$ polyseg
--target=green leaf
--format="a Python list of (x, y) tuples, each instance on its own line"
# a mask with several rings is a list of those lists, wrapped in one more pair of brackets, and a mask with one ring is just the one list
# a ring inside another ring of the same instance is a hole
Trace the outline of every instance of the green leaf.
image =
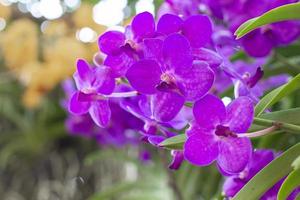
[(160, 142), (159, 146), (169, 149), (182, 149), (183, 145), (186, 140), (186, 135), (184, 134), (179, 134), (181, 135), (177, 135), (173, 137), (171, 137), (165, 140), (161, 143)]
[(292, 171), (284, 181), (280, 189), (279, 190), (277, 197), (277, 200), (286, 200), (287, 198), (292, 192), (295, 189), (300, 185), (300, 169)]
[(290, 109), (278, 111), (273, 112), (265, 113), (260, 116), (260, 118), (272, 120), (279, 122), (282, 122), (296, 125), (300, 125), (300, 119), (299, 121), (300, 112), (300, 108), (292, 108), (294, 109)]
[(300, 14), (299, 16), (300, 8), (300, 3), (292, 3), (294, 4), (289, 4), (278, 7), (271, 10), (258, 17), (250, 19), (244, 23), (238, 28), (234, 34), (235, 35), (236, 35), (238, 39), (242, 37), (253, 30), (261, 26), (272, 23), (287, 20), (300, 19)]
[(269, 107), (273, 105), (283, 98), (284, 97), (296, 90), (300, 88), (300, 74), (297, 75), (297, 76), (292, 79), (292, 80), (278, 88), (272, 91), (263, 97), (256, 106), (255, 109), (255, 116), (259, 116)]
[[(290, 109), (278, 111), (261, 114), (259, 118), (261, 119), (274, 120), (272, 121), (287, 123), (300, 126), (300, 122), (299, 118), (300, 114), (300, 108), (292, 108), (294, 109)], [(251, 128), (247, 131), (250, 132), (252, 132), (266, 128), (263, 126), (255, 124), (252, 124)]]
[(292, 171), (291, 163), (299, 156), (300, 148), (300, 142), (286, 151), (270, 163), (265, 167), (258, 173), (239, 191), (232, 200), (256, 200), (260, 198), (262, 194), (263, 194), (281, 179)]

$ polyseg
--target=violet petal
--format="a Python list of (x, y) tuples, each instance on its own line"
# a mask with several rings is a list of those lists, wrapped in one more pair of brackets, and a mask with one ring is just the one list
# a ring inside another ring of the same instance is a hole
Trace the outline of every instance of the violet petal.
[(218, 147), (218, 142), (216, 138), (212, 133), (208, 133), (203, 131), (204, 132), (199, 132), (196, 134), (191, 135), (186, 141), (184, 145), (184, 155), (185, 159), (189, 161), (191, 163), (198, 166), (205, 166), (211, 164), (217, 157), (219, 152)]
[(90, 115), (93, 120), (98, 126), (102, 127), (106, 127), (109, 123), (111, 116), (111, 111), (110, 109), (108, 100), (99, 100), (92, 102), (92, 103), (89, 110)]
[(124, 45), (125, 43), (125, 36), (122, 32), (116, 31), (108, 31), (106, 32), (100, 36), (98, 41), (99, 49), (104, 53), (109, 55), (118, 53), (120, 51), (120, 47)]
[(204, 97), (196, 102), (195, 103), (193, 108), (193, 112), (195, 119), (199, 125), (205, 128), (209, 128), (211, 129), (215, 127), (217, 125), (222, 123), (226, 118), (226, 110), (225, 106), (221, 100), (217, 97), (213, 95), (209, 94)]
[(212, 30), (212, 24), (210, 20), (207, 16), (201, 15), (194, 15), (190, 17), (184, 22), (183, 29), (183, 33), (189, 40), (191, 44), (191, 46), (197, 48), (202, 47), (207, 44), (211, 40)]
[(219, 143), (219, 155), (217, 159), (218, 164), (222, 170), (229, 174), (232, 173), (232, 174), (241, 172), (247, 165), (251, 157), (252, 151), (252, 146), (250, 140), (247, 138), (237, 138), (229, 137), (222, 139)]
[(254, 106), (252, 101), (249, 97), (244, 96), (240, 97), (239, 97), (230, 103), (227, 107), (227, 118), (228, 122), (227, 123), (229, 126), (231, 131), (238, 133), (244, 133), (248, 130), (252, 123), (254, 115)]
[(78, 98), (79, 92), (75, 92), (72, 96), (69, 103), (69, 110), (71, 113), (79, 115), (87, 113), (90, 106), (90, 102), (82, 102), (78, 101)]
[(192, 66), (192, 53), (190, 45), (187, 39), (183, 36), (179, 34), (172, 34), (166, 38), (163, 45), (163, 56), (168, 69), (175, 69), (175, 71), (181, 70), (185, 70), (190, 67)]
[(158, 92), (154, 95), (153, 95), (151, 100), (152, 102), (153, 108), (153, 115), (155, 120), (162, 122), (166, 122), (171, 120), (178, 114), (182, 107), (184, 103), (184, 98), (178, 94), (173, 92)]
[(211, 88), (213, 84), (214, 80), (214, 73), (210, 68), (207, 63), (200, 61), (198, 61), (193, 64), (192, 68), (186, 70), (181, 72), (177, 78), (177, 83), (182, 92), (188, 101), (194, 101), (199, 99), (207, 93)]
[(148, 12), (145, 12), (137, 14), (134, 18), (133, 18), (131, 26), (134, 35), (137, 39), (141, 39), (152, 36), (154, 34), (155, 28), (155, 22), (153, 16)]
[(155, 87), (159, 84), (160, 80), (161, 71), (160, 67), (155, 61), (151, 60), (141, 60), (132, 65), (132, 66), (127, 72), (126, 76), (132, 87), (138, 91), (139, 92), (145, 94), (153, 94), (157, 91)]
[(163, 14), (165, 15), (161, 16), (158, 22), (157, 27), (157, 31), (164, 34), (168, 35), (169, 34), (178, 32), (181, 30), (183, 23), (183, 21), (179, 16), (171, 14)]

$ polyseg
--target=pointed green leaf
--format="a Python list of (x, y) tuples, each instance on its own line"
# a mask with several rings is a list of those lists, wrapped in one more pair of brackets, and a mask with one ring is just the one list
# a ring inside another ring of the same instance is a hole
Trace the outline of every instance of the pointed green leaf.
[(232, 200), (256, 200), (260, 198), (264, 193), (281, 179), (292, 171), (291, 163), (299, 156), (300, 148), (300, 142), (286, 151), (270, 163), (265, 167), (258, 173), (239, 191)]
[[(300, 114), (300, 108), (292, 108), (294, 109), (290, 109), (272, 112), (266, 113), (261, 114), (259, 118), (259, 119), (263, 119), (272, 120), (277, 122), (281, 122), (291, 124), (300, 126), (300, 122), (299, 118)], [(258, 125), (254, 123), (248, 131), (248, 132), (252, 132), (260, 130), (266, 128), (265, 126), (259, 125)]]
[(255, 109), (255, 116), (259, 116), (268, 108), (276, 103), (284, 97), (288, 95), (296, 90), (300, 88), (300, 74), (297, 75), (297, 76), (292, 79), (292, 80), (278, 88), (272, 91), (263, 97), (256, 106)]
[(253, 30), (261, 26), (272, 23), (287, 20), (300, 19), (300, 14), (299, 16), (300, 10), (300, 3), (294, 3), (292, 4), (287, 4), (273, 9), (269, 11), (258, 17), (250, 19), (244, 23), (238, 28), (234, 34), (236, 35), (238, 39), (242, 37)]
[(179, 134), (181, 135), (177, 135), (173, 137), (171, 137), (165, 140), (161, 143), (160, 142), (159, 146), (169, 149), (182, 149), (183, 145), (186, 140), (186, 135), (184, 134)]
[(292, 171), (284, 181), (278, 193), (277, 200), (286, 200), (287, 198), (292, 192), (295, 189), (300, 185), (300, 169)]

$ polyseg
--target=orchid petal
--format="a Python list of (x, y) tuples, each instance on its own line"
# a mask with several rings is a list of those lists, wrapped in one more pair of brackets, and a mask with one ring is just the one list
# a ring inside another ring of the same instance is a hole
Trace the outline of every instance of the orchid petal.
[(198, 49), (193, 49), (193, 55), (196, 60), (204, 61), (208, 63), (210, 67), (214, 69), (220, 65), (223, 61), (223, 58), (217, 53), (216, 52), (206, 48), (196, 48)]
[(162, 52), (163, 50), (163, 55), (165, 62), (168, 66), (169, 69), (182, 70), (186, 69), (192, 66), (192, 53), (190, 45), (187, 39), (183, 36), (179, 34), (172, 34), (166, 38), (164, 42)]
[(236, 99), (227, 106), (227, 120), (228, 120), (227, 124), (229, 125), (231, 131), (238, 133), (243, 133), (247, 132), (252, 123), (254, 115), (254, 106), (252, 101), (249, 97), (243, 96)]
[(155, 22), (152, 14), (148, 12), (142, 12), (144, 13), (140, 13), (133, 18), (131, 26), (134, 35), (137, 39), (141, 39), (149, 37), (153, 35), (155, 30)]
[(120, 47), (124, 45), (125, 43), (125, 36), (122, 32), (116, 31), (108, 31), (106, 32), (100, 36), (98, 41), (99, 49), (104, 53), (109, 55), (118, 53), (120, 51)]
[(216, 127), (216, 125), (221, 124), (226, 118), (226, 110), (225, 106), (221, 100), (217, 97), (209, 94), (204, 97), (196, 102), (194, 105), (193, 111), (195, 119), (199, 125), (205, 128), (211, 128), (209, 129)]
[(193, 64), (192, 68), (182, 71), (177, 79), (177, 83), (183, 94), (186, 98), (186, 100), (191, 101), (197, 100), (199, 99), (207, 93), (211, 88), (213, 84), (214, 80), (214, 73), (210, 68), (207, 63), (199, 61)]
[(78, 59), (77, 62), (77, 72), (79, 76), (79, 78), (83, 81), (92, 81), (92, 80), (94, 77), (92, 70), (89, 66), (89, 65), (86, 61), (82, 59)]
[(147, 38), (146, 40), (145, 38), (143, 42), (144, 46), (144, 55), (145, 59), (152, 59), (158, 61), (160, 61), (162, 58), (162, 52), (163, 40), (155, 38)]
[(125, 75), (127, 71), (132, 65), (134, 61), (132, 57), (131, 57), (125, 53), (121, 53), (117, 55), (109, 55), (105, 58), (104, 63), (105, 66), (109, 66), (112, 70), (114, 77), (120, 77)]
[(156, 120), (162, 122), (166, 122), (171, 120), (178, 114), (182, 107), (184, 103), (184, 98), (178, 94), (173, 92), (157, 92), (151, 99), (153, 107), (153, 115)]
[(72, 96), (70, 100), (69, 107), (69, 111), (74, 114), (79, 115), (81, 115), (87, 113), (90, 106), (90, 102), (82, 102), (78, 101), (78, 97), (80, 92), (75, 92)]
[(252, 146), (250, 140), (247, 138), (237, 138), (230, 137), (222, 139), (219, 143), (219, 155), (217, 159), (218, 164), (221, 169), (227, 173), (231, 174), (238, 173), (245, 169), (251, 157), (252, 151)]
[(241, 42), (245, 50), (250, 56), (257, 57), (262, 57), (268, 55), (271, 51), (273, 47), (272, 41), (266, 36), (262, 34), (259, 30), (254, 30), (241, 39)]
[(170, 14), (166, 14), (162, 16), (161, 16), (158, 22), (157, 27), (157, 31), (164, 34), (169, 34), (179, 32), (181, 29), (183, 24), (183, 20), (179, 17), (176, 15)]
[(184, 22), (183, 29), (183, 34), (187, 37), (190, 42), (192, 47), (198, 48), (203, 46), (210, 42), (212, 33), (212, 24), (210, 20), (207, 16), (201, 15), (194, 15), (190, 17)]
[(103, 128), (108, 126), (111, 116), (111, 111), (110, 109), (108, 100), (100, 100), (92, 102), (92, 103), (89, 110), (90, 115), (94, 122), (99, 126)]
[(160, 79), (161, 71), (160, 67), (155, 61), (151, 60), (141, 60), (132, 65), (132, 66), (127, 72), (126, 76), (132, 87), (142, 94), (153, 94), (157, 91), (155, 87), (160, 83)]
[(218, 142), (215, 136), (211, 133), (206, 132), (202, 131), (198, 131), (197, 134), (193, 134), (189, 136), (184, 145), (184, 153), (185, 159), (189, 161), (191, 163), (198, 166), (206, 166), (211, 164), (217, 157), (219, 152), (218, 149)]

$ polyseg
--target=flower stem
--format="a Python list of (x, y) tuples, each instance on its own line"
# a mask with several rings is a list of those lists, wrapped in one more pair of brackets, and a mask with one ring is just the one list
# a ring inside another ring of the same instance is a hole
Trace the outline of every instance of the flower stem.
[(241, 134), (237, 134), (238, 137), (246, 137), (251, 138), (263, 136), (268, 134), (278, 129), (279, 128), (275, 125), (272, 126), (267, 128), (259, 131), (248, 133)]
[(289, 132), (296, 133), (300, 134), (300, 126), (283, 122), (279, 122), (272, 120), (265, 119), (259, 118), (254, 118), (254, 119), (253, 123), (257, 125), (265, 126), (266, 127), (271, 126), (275, 126), (279, 129), (285, 130)]

